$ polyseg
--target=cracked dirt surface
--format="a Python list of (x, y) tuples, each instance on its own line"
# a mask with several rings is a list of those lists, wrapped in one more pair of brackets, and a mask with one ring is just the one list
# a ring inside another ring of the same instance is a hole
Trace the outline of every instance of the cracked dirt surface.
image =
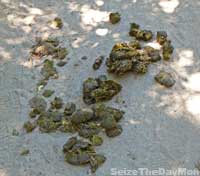
[[(114, 78), (123, 85), (123, 91), (107, 103), (125, 111), (125, 117), (121, 122), (124, 130), (121, 136), (111, 139), (104, 136), (104, 144), (96, 150), (106, 155), (107, 160), (103, 166), (97, 170), (96, 176), (109, 176), (111, 168), (126, 169), (136, 169), (142, 167), (153, 169), (163, 168), (168, 169), (174, 169), (182, 167), (193, 169), (195, 164), (200, 158), (200, 111), (198, 107), (200, 103), (200, 68), (199, 60), (200, 52), (199, 48), (200, 4), (199, 0), (172, 0), (168, 1), (162, 0), (118, 0), (114, 1), (94, 0), (67, 0), (63, 1), (39, 0), (30, 1), (26, 0), (0, 0), (0, 7), (0, 137), (0, 176), (88, 176), (88, 168), (74, 167), (64, 162), (62, 147), (70, 135), (62, 133), (43, 134), (36, 130), (30, 134), (26, 134), (22, 129), (23, 124), (28, 118), (28, 101), (35, 93), (35, 86), (39, 78), (39, 68), (34, 66), (39, 63), (28, 62), (30, 47), (34, 44), (36, 37), (55, 36), (69, 49), (69, 63), (64, 67), (59, 69), (60, 78), (49, 82), (48, 88), (56, 89), (56, 95), (61, 96), (66, 102), (73, 101), (80, 107), (85, 106), (82, 100), (81, 84), (88, 77), (106, 73), (105, 65), (97, 71), (93, 71), (92, 64), (99, 55), (107, 56), (115, 42), (132, 40), (128, 35), (129, 23), (134, 22), (139, 23), (143, 28), (155, 31), (166, 30), (175, 48), (173, 61), (153, 64), (146, 75), (142, 76), (127, 75), (120, 78)], [(167, 89), (155, 83), (153, 77), (162, 68), (172, 71), (176, 78), (176, 84), (172, 89)], [(64, 23), (63, 29), (59, 30), (52, 29), (47, 25), (48, 21), (57, 16), (61, 17)], [(116, 25), (108, 24), (108, 14), (112, 11), (117, 11), (121, 13), (122, 19), (120, 23)], [(28, 148), (31, 152), (26, 157), (19, 154), (23, 148)], [(12, 136), (13, 128), (20, 132), (18, 136)], [(84, 56), (88, 56), (88, 60), (80, 60)], [(110, 74), (109, 79), (114, 77)]]

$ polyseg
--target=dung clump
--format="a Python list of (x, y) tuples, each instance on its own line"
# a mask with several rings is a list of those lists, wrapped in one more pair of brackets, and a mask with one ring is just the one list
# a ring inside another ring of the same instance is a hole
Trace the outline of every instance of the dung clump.
[(115, 13), (110, 13), (109, 17), (109, 21), (113, 24), (114, 24), (118, 23), (121, 19), (121, 15), (117, 12)]
[[(71, 102), (64, 104), (62, 98), (56, 97), (48, 105), (43, 98), (37, 96), (28, 101), (32, 109), (30, 118), (31, 117), (33, 122), (29, 121), (24, 124), (24, 128), (28, 134), (31, 132), (37, 127), (42, 133), (50, 133), (58, 131), (65, 133), (77, 133), (82, 139), (75, 137), (70, 138), (63, 146), (63, 151), (65, 155), (65, 159), (67, 163), (74, 165), (90, 165), (91, 172), (95, 172), (106, 160), (105, 156), (100, 154), (96, 154), (95, 147), (103, 144), (103, 140), (99, 133), (103, 132), (109, 137), (114, 137), (119, 136), (122, 132), (122, 128), (119, 124), (119, 121), (123, 118), (124, 112), (120, 110), (106, 105), (101, 103), (94, 104), (90, 107), (84, 108), (76, 108), (75, 104)], [(97, 87), (92, 84), (88, 85), (88, 88), (99, 88), (99, 84), (108, 84), (110, 80), (107, 80), (104, 74), (93, 80), (97, 86)], [(113, 89), (113, 84), (110, 88)], [(49, 108), (47, 110), (47, 104)]]
[(102, 78), (102, 77), (98, 78), (88, 78), (88, 79), (84, 81), (83, 86), (83, 99), (86, 104), (93, 104), (97, 102), (100, 102), (110, 100), (110, 99), (121, 91), (122, 87), (120, 84), (112, 80), (107, 80), (107, 79), (105, 76), (103, 79), (105, 80), (101, 80)]
[(83, 165), (90, 165), (91, 171), (94, 172), (98, 169), (98, 167), (104, 163), (106, 159), (105, 156), (96, 153), (96, 152), (93, 146), (88, 142), (81, 139), (77, 139), (77, 137), (71, 137), (66, 143), (63, 147), (63, 151), (65, 155), (65, 161), (72, 165), (80, 166)]
[(64, 47), (59, 46), (60, 44), (60, 42), (55, 38), (51, 38), (43, 39), (39, 38), (37, 41), (37, 42), (32, 48), (30, 52), (31, 54), (31, 58), (35, 58), (40, 59), (44, 56), (52, 56), (53, 59), (58, 60), (63, 60), (68, 54), (68, 50)]
[(166, 41), (163, 45), (163, 59), (165, 60), (169, 60), (172, 56), (174, 48), (173, 47), (170, 40)]
[(138, 41), (134, 41), (134, 43), (129, 43), (131, 44), (125, 43), (118, 43), (114, 45), (112, 49), (109, 57), (106, 62), (107, 67), (107, 71), (110, 73), (113, 73), (117, 75), (123, 75), (129, 72), (138, 73), (136, 74), (146, 73), (148, 68), (148, 66), (151, 62), (151, 57), (152, 57), (142, 50), (136, 48), (141, 48), (141, 47), (138, 43)]
[(155, 80), (162, 85), (166, 87), (172, 87), (175, 83), (175, 81), (172, 75), (169, 73), (165, 71), (161, 71), (155, 76)]
[(135, 23), (131, 23), (130, 26), (129, 34), (130, 36), (134, 36), (137, 40), (148, 41), (152, 39), (153, 38), (153, 34), (152, 31), (148, 30), (141, 30), (139, 25)]

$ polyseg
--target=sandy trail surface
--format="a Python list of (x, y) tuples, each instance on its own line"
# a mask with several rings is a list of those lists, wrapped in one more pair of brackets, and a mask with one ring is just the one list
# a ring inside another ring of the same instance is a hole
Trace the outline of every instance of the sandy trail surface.
[[(23, 123), (28, 120), (28, 113), (29, 109), (28, 100), (36, 94), (35, 86), (40, 77), (38, 68), (28, 61), (30, 48), (35, 42), (36, 37), (56, 36), (69, 50), (69, 60), (67, 66), (58, 69), (60, 76), (58, 80), (50, 81), (47, 87), (56, 90), (56, 95), (61, 96), (66, 102), (73, 101), (80, 107), (86, 106), (82, 101), (81, 87), (83, 80), (90, 76), (96, 76), (107, 73), (105, 65), (97, 71), (92, 71), (92, 64), (95, 58), (101, 55), (108, 55), (114, 43), (121, 41), (130, 41), (131, 39), (128, 35), (129, 23), (134, 22), (139, 23), (142, 28), (149, 29), (155, 32), (159, 30), (166, 30), (175, 48), (174, 57), (170, 62), (161, 62), (151, 65), (147, 74), (143, 76), (128, 75), (118, 78), (108, 75), (120, 82), (123, 86), (122, 92), (111, 100), (108, 104), (122, 109), (126, 112), (125, 117), (121, 122), (124, 130), (121, 136), (111, 139), (105, 137), (103, 146), (96, 148), (98, 152), (105, 154), (107, 162), (95, 172), (97, 176), (111, 176), (110, 168), (125, 169), (147, 168), (151, 170), (160, 168), (175, 169), (183, 167), (193, 170), (195, 164), (200, 158), (200, 69), (199, 59), (200, 53), (200, 37), (199, 33), (200, 21), (200, 0), (172, 0), (168, 1), (162, 0), (85, 0), (61, 0), (57, 1), (49, 0), (0, 0), (0, 6), (0, 176), (88, 176), (88, 167), (74, 167), (64, 162), (62, 147), (70, 135), (61, 133), (43, 134), (36, 130), (30, 134), (26, 134), (22, 129)], [(169, 90), (155, 83), (153, 77), (161, 68), (171, 71), (176, 79), (176, 85)], [(57, 16), (62, 17), (64, 24), (63, 29), (57, 30), (50, 28), (46, 23)], [(120, 23), (116, 25), (108, 24), (108, 14), (112, 11), (117, 11), (121, 13), (122, 19)], [(27, 147), (31, 153), (26, 156), (21, 156), (20, 151)], [(20, 132), (18, 136), (13, 136), (13, 128)], [(82, 56), (87, 56), (88, 60), (81, 60)]]

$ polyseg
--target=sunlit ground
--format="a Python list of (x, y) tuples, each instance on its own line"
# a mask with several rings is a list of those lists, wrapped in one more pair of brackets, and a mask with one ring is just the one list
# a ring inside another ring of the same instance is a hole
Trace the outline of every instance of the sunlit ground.
[(8, 176), (5, 170), (1, 169), (0, 170), (0, 176)]
[(173, 13), (175, 11), (179, 4), (179, 0), (160, 0), (159, 5), (164, 12), (167, 13)]

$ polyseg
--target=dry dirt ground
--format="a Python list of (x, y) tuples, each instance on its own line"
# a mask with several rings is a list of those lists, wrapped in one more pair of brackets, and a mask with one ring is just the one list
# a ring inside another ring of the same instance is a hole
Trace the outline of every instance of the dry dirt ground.
[[(106, 163), (96, 172), (96, 176), (109, 176), (111, 168), (126, 169), (137, 169), (143, 167), (151, 169), (163, 168), (168, 169), (175, 169), (183, 167), (193, 170), (196, 162), (200, 159), (200, 66), (199, 62), (200, 50), (200, 37), (199, 33), (200, 21), (200, 0), (194, 0), (85, 0), (0, 0), (0, 7), (0, 176), (88, 176), (88, 167), (75, 167), (65, 163), (62, 151), (62, 146), (71, 135), (61, 133), (43, 134), (36, 130), (30, 134), (26, 134), (22, 128), (23, 124), (28, 118), (28, 100), (35, 95), (35, 86), (40, 76), (38, 67), (28, 61), (30, 47), (35, 43), (35, 37), (41, 37), (54, 36), (59, 38), (68, 49), (70, 53), (68, 57), (71, 58), (65, 67), (59, 69), (60, 79), (49, 82), (48, 88), (56, 89), (56, 95), (61, 96), (66, 102), (73, 101), (80, 107), (85, 106), (81, 97), (81, 87), (83, 80), (90, 76), (96, 76), (107, 72), (104, 64), (97, 72), (92, 70), (92, 64), (95, 58), (100, 55), (108, 55), (115, 42), (122, 41), (130, 41), (131, 39), (128, 35), (129, 23), (134, 22), (139, 23), (143, 28), (155, 31), (166, 30), (175, 48), (173, 60), (169, 62), (158, 63), (151, 65), (148, 73), (143, 76), (135, 76), (131, 74), (120, 78), (113, 77), (123, 85), (123, 91), (107, 103), (125, 111), (125, 117), (121, 122), (124, 130), (121, 136), (111, 139), (104, 137), (104, 145), (96, 149), (107, 157)], [(172, 89), (167, 89), (155, 83), (153, 77), (162, 68), (172, 71), (176, 79), (176, 84)], [(64, 24), (63, 29), (59, 30), (52, 29), (47, 25), (48, 21), (57, 16), (62, 17)], [(108, 24), (108, 14), (112, 11), (118, 11), (123, 15), (120, 23), (116, 25)], [(29, 149), (31, 154), (21, 157), (20, 152), (24, 149)], [(14, 129), (20, 132), (18, 136), (12, 135)], [(81, 60), (81, 56), (87, 56), (88, 60)]]

